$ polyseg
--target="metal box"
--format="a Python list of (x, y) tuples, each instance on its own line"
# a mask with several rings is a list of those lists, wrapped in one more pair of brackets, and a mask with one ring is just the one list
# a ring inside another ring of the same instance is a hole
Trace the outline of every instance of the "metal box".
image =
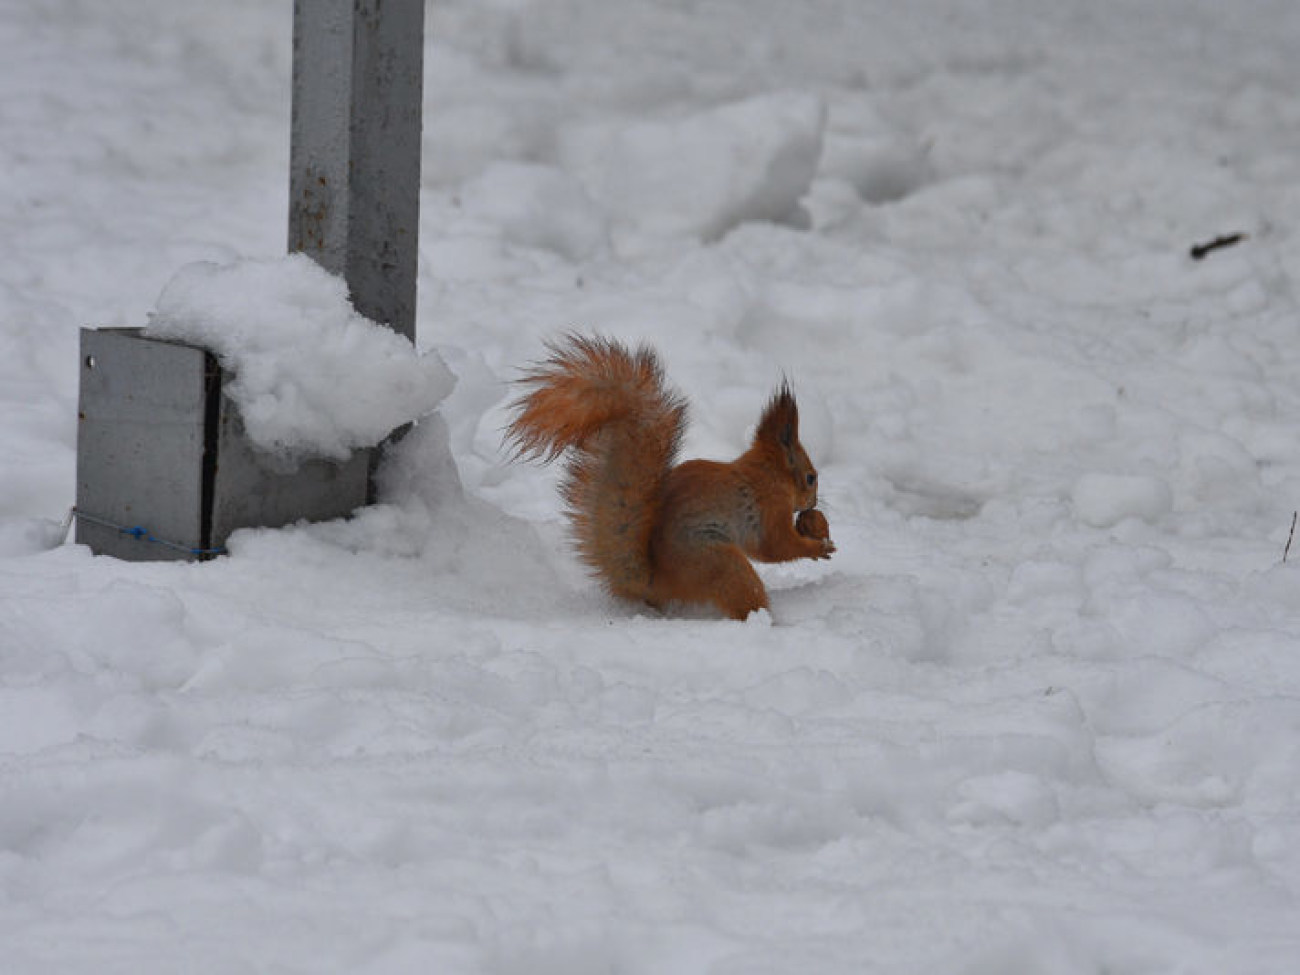
[(371, 450), (357, 451), (344, 463), (310, 459), (291, 469), (250, 444), (234, 403), (221, 394), (225, 375), (214, 355), (196, 346), (145, 337), (140, 329), (83, 329), (81, 333), (81, 372), (77, 453), (76, 540), (98, 553), (129, 560), (204, 559), (223, 553), (227, 536), (241, 527), (277, 527), (300, 520), (325, 520), (345, 516), (368, 501)]

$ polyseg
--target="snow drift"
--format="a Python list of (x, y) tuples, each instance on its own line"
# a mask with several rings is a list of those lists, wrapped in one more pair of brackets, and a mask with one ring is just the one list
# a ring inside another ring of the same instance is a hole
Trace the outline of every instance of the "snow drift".
[(174, 339), (210, 349), (234, 378), (224, 390), (238, 406), (251, 442), (272, 454), (290, 460), (316, 456), (344, 460), (352, 449), (376, 445), (397, 427), (432, 412), (455, 385), (452, 376), (435, 351), (418, 354), (408, 339), (357, 314), (349, 302), (345, 283), (302, 254), (273, 260), (242, 260), (228, 265), (194, 264), (179, 270), (162, 292), (145, 331), (150, 337)]
[(589, 132), (574, 148), (575, 163), (586, 175), (592, 195), (605, 206), (624, 229), (653, 236), (691, 235), (712, 241), (744, 221), (801, 221), (799, 202), (807, 194), (820, 159), (826, 112), (823, 102), (816, 96), (794, 92), (780, 92), (726, 104), (677, 118), (640, 120)]

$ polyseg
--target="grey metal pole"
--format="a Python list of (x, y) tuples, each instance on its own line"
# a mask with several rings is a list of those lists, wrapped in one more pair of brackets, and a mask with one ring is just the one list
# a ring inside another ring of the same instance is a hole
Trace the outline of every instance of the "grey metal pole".
[(289, 251), (308, 253), (329, 271), (344, 276), (358, 312), (414, 340), (419, 216), (424, 0), (295, 0), (294, 11), (289, 228)]

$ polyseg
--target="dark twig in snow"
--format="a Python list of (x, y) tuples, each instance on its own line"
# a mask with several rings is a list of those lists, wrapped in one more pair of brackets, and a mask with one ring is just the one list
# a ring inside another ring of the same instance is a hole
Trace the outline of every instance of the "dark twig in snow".
[(1234, 245), (1246, 239), (1247, 235), (1243, 233), (1234, 233), (1229, 235), (1220, 236), (1208, 242), (1195, 245), (1190, 248), (1190, 256), (1195, 260), (1200, 260), (1214, 250)]

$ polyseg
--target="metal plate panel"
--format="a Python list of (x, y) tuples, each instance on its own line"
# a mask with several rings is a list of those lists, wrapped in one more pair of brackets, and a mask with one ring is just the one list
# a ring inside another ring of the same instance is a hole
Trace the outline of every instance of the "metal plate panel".
[(98, 553), (131, 560), (190, 558), (189, 554), (95, 523), (94, 519), (129, 528), (139, 527), (153, 536), (190, 549), (203, 547), (203, 466), (206, 400), (215, 377), (215, 362), (204, 350), (180, 344), (144, 338), (138, 329), (81, 330), (81, 372), (77, 458), (77, 509), (88, 517), (78, 519), (76, 539)]
[(367, 502), (371, 450), (358, 450), (345, 462), (337, 463), (321, 460), (308, 460), (291, 469), (249, 443), (236, 407), (227, 397), (221, 398), (211, 531), (212, 545), (224, 545), (229, 534), (240, 527), (278, 527), (301, 520), (322, 521), (347, 516)]

